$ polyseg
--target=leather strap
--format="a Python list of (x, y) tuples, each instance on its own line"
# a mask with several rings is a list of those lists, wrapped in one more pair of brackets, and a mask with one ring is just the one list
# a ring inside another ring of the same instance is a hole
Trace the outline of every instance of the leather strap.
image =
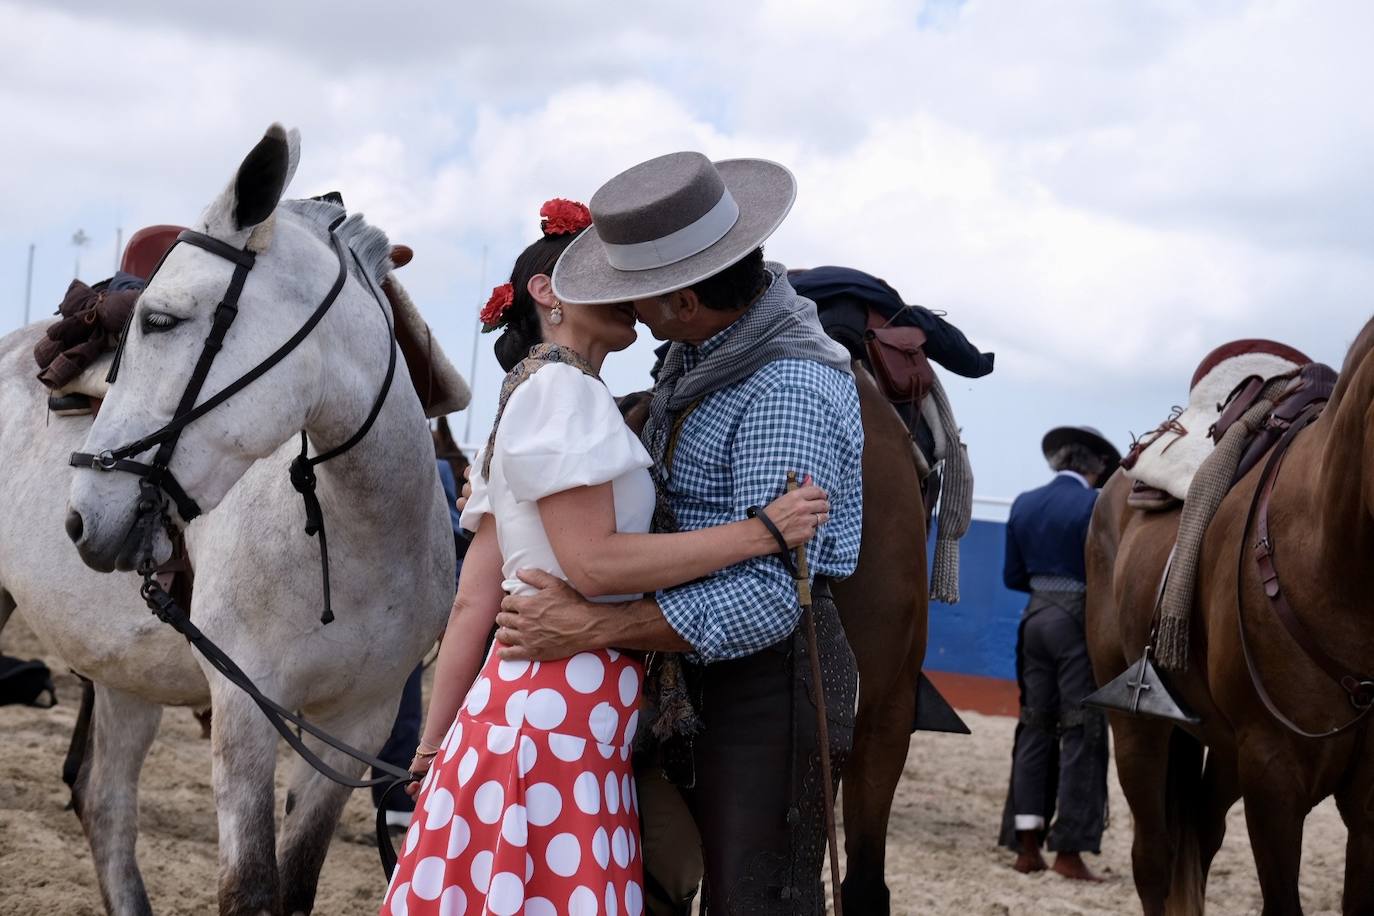
[(792, 551), (788, 546), (782, 533), (761, 508), (752, 505), (746, 511), (746, 515), (750, 518), (756, 518), (762, 522), (779, 547), (778, 556), (791, 577), (795, 580), (799, 578), (799, 573), (796, 565), (793, 560)]
[[(1268, 525), (1268, 511), (1279, 469), (1289, 447), (1299, 433), (1319, 417), (1323, 406), (1323, 402), (1313, 404), (1293, 421), (1275, 446), (1264, 468), (1247, 516), (1239, 553), (1237, 584), (1237, 619), (1241, 647), (1253, 687), (1269, 713), (1291, 731), (1305, 738), (1327, 738), (1345, 731), (1362, 721), (1374, 706), (1374, 680), (1351, 672), (1334, 659), (1318, 645), (1314, 636), (1298, 616), (1283, 592), (1274, 560), (1274, 547)], [(1280, 711), (1264, 686), (1247, 640), (1243, 615), (1244, 603), (1239, 585), (1243, 577), (1246, 553), (1245, 544), (1252, 526), (1256, 528), (1258, 538), (1253, 548), (1253, 555), (1266, 597), (1276, 616), (1307, 657), (1346, 693), (1357, 714), (1342, 725), (1320, 732), (1306, 730)]]
[[(398, 786), (419, 780), (415, 775), (345, 743), (264, 694), (240, 667), (193, 623), (184, 608), (149, 574), (140, 592), (154, 615), (184, 636), (193, 648), (228, 681), (246, 693), (290, 747), (317, 771), (336, 783), (355, 789), (386, 785), (388, 795)], [(370, 779), (353, 778), (333, 768), (308, 747), (292, 725), (345, 755), (387, 775)], [(389, 878), (397, 859), (386, 831), (384, 809), (378, 820), (378, 838), (379, 853)]]

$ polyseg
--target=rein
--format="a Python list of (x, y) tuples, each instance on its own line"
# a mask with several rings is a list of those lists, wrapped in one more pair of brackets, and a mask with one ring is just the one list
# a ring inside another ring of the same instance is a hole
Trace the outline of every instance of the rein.
[[(1362, 721), (1374, 707), (1374, 679), (1351, 672), (1319, 646), (1311, 632), (1301, 621), (1283, 592), (1274, 560), (1274, 544), (1269, 530), (1268, 515), (1272, 494), (1284, 456), (1299, 432), (1319, 418), (1325, 401), (1312, 404), (1292, 422), (1272, 451), (1264, 467), (1247, 515), (1240, 543), (1237, 585), (1237, 618), (1241, 647), (1251, 681), (1261, 701), (1271, 715), (1293, 733), (1306, 738), (1328, 738), (1346, 731)], [(1253, 547), (1253, 556), (1265, 594), (1275, 615), (1306, 656), (1346, 693), (1351, 704), (1357, 711), (1353, 718), (1338, 726), (1321, 732), (1306, 731), (1280, 711), (1264, 686), (1247, 640), (1243, 615), (1243, 598), (1240, 587), (1246, 559), (1246, 539), (1253, 525), (1259, 537)]]
[[(336, 301), (347, 280), (347, 258), (351, 255), (381, 311), (388, 330), (389, 361), (384, 380), (364, 422), (345, 442), (311, 459), (305, 430), (301, 430), (301, 452), (290, 465), (290, 479), (305, 504), (306, 534), (320, 539), (323, 600), (322, 625), (334, 621), (331, 603), (327, 541), (322, 510), (316, 492), (316, 467), (352, 449), (368, 434), (380, 413), (392, 383), (396, 364), (396, 330), (370, 275), (334, 231), (338, 222), (330, 227), (329, 240), (338, 260), (338, 272), (330, 289), (306, 321), (287, 341), (237, 380), (203, 402), (196, 404), (212, 365), (238, 312), (238, 300), (257, 256), (251, 249), (237, 249), (203, 233), (185, 230), (176, 239), (232, 262), (235, 270), (213, 316), (211, 329), (172, 420), (156, 431), (124, 446), (96, 454), (73, 452), (69, 459), (70, 466), (104, 472), (121, 471), (140, 477), (140, 494), (134, 524), (147, 537), (156, 523), (171, 528), (166, 495), (187, 524), (203, 511), (176, 480), (168, 465), (183, 429), (267, 373), (305, 340)], [(318, 772), (336, 783), (353, 789), (389, 785), (377, 814), (378, 848), (384, 869), (389, 877), (397, 861), (385, 822), (385, 799), (398, 787), (417, 779), (413, 774), (348, 745), (261, 692), (246, 673), (190, 620), (190, 614), (157, 582), (155, 565), (149, 557), (139, 564), (143, 581), (139, 594), (156, 617), (182, 634), (213, 668), (250, 697), (289, 746)], [(308, 747), (292, 725), (349, 757), (386, 775), (371, 779), (355, 779), (336, 770)], [(108, 379), (113, 383), (125, 345), (122, 338)], [(130, 459), (155, 446), (159, 448), (148, 464)], [(132, 327), (132, 312), (125, 339)]]

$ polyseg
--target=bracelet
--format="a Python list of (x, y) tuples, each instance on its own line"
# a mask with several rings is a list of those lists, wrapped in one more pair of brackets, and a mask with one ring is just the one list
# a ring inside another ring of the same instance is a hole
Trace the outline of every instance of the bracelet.
[(415, 759), (420, 760), (426, 760), (431, 759), (437, 756), (438, 751), (426, 752), (417, 750), (414, 756)]
[(433, 756), (441, 750), (440, 746), (433, 744), (422, 738), (418, 741), (418, 750), (426, 751), (425, 756)]

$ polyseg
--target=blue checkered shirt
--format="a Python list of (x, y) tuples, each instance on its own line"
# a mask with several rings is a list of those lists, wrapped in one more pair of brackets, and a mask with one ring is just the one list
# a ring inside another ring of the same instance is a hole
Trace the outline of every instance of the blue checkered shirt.
[[(811, 574), (840, 578), (850, 575), (857, 565), (862, 523), (861, 459), (864, 440), (857, 392), (852, 376), (814, 361), (786, 359), (769, 363), (747, 379), (706, 396), (684, 422), (676, 444), (666, 496), (681, 530), (694, 530), (744, 519), (749, 506), (763, 507), (784, 492), (787, 470), (810, 476), (829, 493), (831, 517), (807, 546)], [(659, 592), (656, 598), (668, 623), (696, 650), (688, 657), (700, 663), (747, 656), (790, 636), (801, 618), (795, 585), (778, 557), (771, 555), (746, 561), (692, 582)], [(686, 354), (688, 371), (731, 332), (727, 329)]]

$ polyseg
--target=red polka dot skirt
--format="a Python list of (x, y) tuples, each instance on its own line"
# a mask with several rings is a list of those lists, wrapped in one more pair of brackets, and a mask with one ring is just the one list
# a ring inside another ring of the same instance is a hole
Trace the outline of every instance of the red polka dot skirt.
[(501, 661), (492, 651), (420, 787), (416, 810), (380, 912), (385, 916), (513, 916), (641, 916), (643, 905), (637, 793), (629, 756), (637, 725), (642, 669), (638, 662), (612, 649), (543, 663)]

